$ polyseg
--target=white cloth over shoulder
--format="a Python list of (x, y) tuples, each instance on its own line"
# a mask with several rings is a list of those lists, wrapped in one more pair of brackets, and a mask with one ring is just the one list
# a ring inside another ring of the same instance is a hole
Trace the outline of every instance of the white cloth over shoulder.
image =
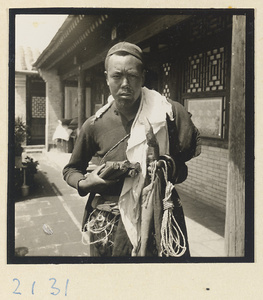
[(61, 121), (59, 119), (58, 121), (59, 125), (57, 126), (52, 138), (52, 140), (61, 139), (66, 140), (64, 141), (68, 141), (72, 132), (73, 132), (73, 130), (68, 128), (68, 126), (63, 126)]
[(127, 232), (129, 238), (133, 246), (133, 256), (137, 255), (139, 249), (140, 239), (140, 224), (141, 202), (140, 200), (141, 192), (144, 186), (147, 169), (146, 163), (148, 146), (146, 142), (146, 138), (144, 121), (146, 116), (153, 128), (153, 131), (157, 138), (160, 149), (160, 155), (169, 154), (169, 142), (166, 119), (166, 114), (168, 114), (171, 120), (173, 118), (172, 107), (165, 97), (153, 90), (143, 87), (140, 106), (132, 126), (131, 129), (131, 134), (129, 139), (126, 153), (129, 161), (134, 162), (138, 162), (141, 164), (142, 172), (137, 177), (133, 178), (129, 177), (125, 179), (122, 191), (120, 196), (119, 207), (123, 223)]

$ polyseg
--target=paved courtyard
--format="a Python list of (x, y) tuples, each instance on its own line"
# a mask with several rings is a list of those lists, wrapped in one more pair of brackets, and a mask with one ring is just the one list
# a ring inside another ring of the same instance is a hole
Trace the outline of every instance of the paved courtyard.
[[(87, 235), (83, 236), (80, 230), (86, 199), (79, 196), (77, 192), (66, 184), (62, 178), (62, 169), (69, 159), (70, 154), (52, 151), (54, 152), (30, 153), (28, 155), (39, 161), (38, 173), (35, 175), (36, 187), (28, 197), (20, 199), (15, 205), (15, 245), (18, 255), (37, 256), (89, 256), (89, 248), (85, 243), (88, 239)], [(179, 191), (181, 197), (186, 219), (191, 256), (196, 257), (220, 257), (225, 256), (224, 249), (224, 214), (217, 210), (188, 197)]]

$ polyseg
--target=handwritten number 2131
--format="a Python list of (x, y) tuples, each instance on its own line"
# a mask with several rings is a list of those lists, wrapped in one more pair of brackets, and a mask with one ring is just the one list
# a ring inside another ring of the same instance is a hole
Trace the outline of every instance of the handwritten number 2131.
[[(56, 279), (54, 278), (50, 278), (49, 281), (53, 281), (52, 286), (51, 285), (52, 292), (49, 293), (55, 296), (59, 294), (60, 293), (60, 289), (54, 285), (56, 285)], [(13, 290), (13, 294), (20, 295), (21, 295), (21, 292), (19, 290), (20, 284), (20, 280), (14, 277), (13, 282), (17, 282), (17, 285), (14, 291)], [(65, 296), (67, 296), (67, 292), (68, 288), (69, 279), (67, 279), (65, 287)], [(36, 282), (34, 281), (32, 285), (32, 295), (36, 294), (35, 293), (35, 286)]]

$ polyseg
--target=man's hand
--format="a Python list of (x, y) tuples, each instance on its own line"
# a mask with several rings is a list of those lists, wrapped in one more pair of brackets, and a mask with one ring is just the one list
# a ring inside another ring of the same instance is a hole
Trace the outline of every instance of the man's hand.
[[(154, 163), (152, 162), (150, 162), (148, 165), (147, 169), (149, 177), (150, 176), (151, 178), (153, 169)], [(162, 169), (161, 168), (165, 167), (164, 166), (164, 164), (162, 160), (159, 160), (156, 165), (156, 167), (158, 171)]]
[(84, 179), (79, 181), (79, 189), (84, 192), (87, 193), (91, 193), (89, 192), (96, 193), (101, 193), (111, 185), (112, 185), (118, 182), (118, 180), (106, 180), (101, 178), (98, 174), (105, 166), (105, 164), (99, 166)]
[[(159, 172), (166, 167), (167, 167), (168, 177), (169, 180), (174, 177), (176, 170), (176, 166), (174, 161), (171, 156), (165, 155), (164, 156), (160, 156), (160, 160), (157, 161), (156, 166), (156, 171)], [(149, 162), (151, 163), (148, 163), (147, 171), (149, 176), (151, 177), (152, 176), (153, 168), (154, 167), (153, 162)]]

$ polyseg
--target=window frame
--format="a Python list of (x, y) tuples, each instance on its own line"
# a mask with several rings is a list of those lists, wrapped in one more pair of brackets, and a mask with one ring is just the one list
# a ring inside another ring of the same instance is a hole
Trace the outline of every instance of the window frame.
[[(227, 38), (223, 40), (219, 39), (215, 40), (208, 45), (200, 47), (191, 45), (192, 46), (188, 45), (189, 49), (195, 49), (195, 51), (189, 51), (185, 53), (182, 57), (181, 62), (181, 68), (182, 72), (181, 77), (181, 92), (180, 101), (182, 105), (184, 105), (187, 110), (187, 108), (185, 105), (185, 100), (190, 99), (200, 99), (218, 97), (222, 97), (224, 100), (224, 131), (223, 138), (216, 138), (204, 136), (201, 137), (201, 141), (202, 145), (217, 147), (228, 149), (228, 140), (229, 118), (229, 110), (230, 88), (230, 70), (231, 66), (230, 61), (231, 61), (230, 50), (231, 45), (230, 40)], [(184, 62), (189, 56), (193, 56), (197, 53), (206, 52), (210, 51), (215, 48), (220, 48), (225, 47), (225, 64), (226, 72), (225, 85), (224, 89), (220, 90), (212, 91), (204, 91), (188, 93), (183, 91), (184, 83)]]

